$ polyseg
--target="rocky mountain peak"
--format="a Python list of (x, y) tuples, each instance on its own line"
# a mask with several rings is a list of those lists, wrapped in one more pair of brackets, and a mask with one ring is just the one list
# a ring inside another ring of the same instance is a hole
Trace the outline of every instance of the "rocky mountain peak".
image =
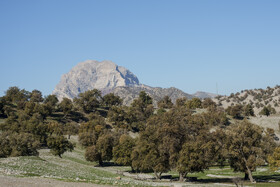
[(101, 62), (93, 60), (88, 60), (78, 64), (74, 67), (67, 74), (63, 74), (60, 81), (54, 90), (53, 94), (57, 95), (58, 99), (62, 100), (63, 97), (72, 98), (77, 97), (79, 93), (85, 92), (85, 91), (93, 89), (98, 89), (103, 92), (107, 92), (117, 87), (124, 86), (128, 87), (133, 86), (139, 85), (139, 80), (135, 75), (125, 68), (117, 65), (111, 61), (106, 60)]

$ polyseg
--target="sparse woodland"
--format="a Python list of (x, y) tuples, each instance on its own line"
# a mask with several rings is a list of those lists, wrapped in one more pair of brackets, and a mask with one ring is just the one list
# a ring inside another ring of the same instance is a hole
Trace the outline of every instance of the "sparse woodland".
[(4, 96), (0, 98), (0, 118), (4, 120), (0, 125), (0, 157), (6, 157), (38, 155), (38, 149), (50, 149), (51, 153), (60, 157), (66, 152), (75, 149), (75, 145), (69, 140), (72, 135), (78, 135), (80, 144), (85, 148), (85, 156), (86, 160), (98, 163), (101, 167), (110, 162), (131, 167), (131, 172), (153, 172), (157, 179), (161, 179), (162, 172), (175, 171), (180, 175), (178, 180), (183, 181), (190, 173), (203, 171), (212, 166), (223, 166), (228, 165), (236, 171), (244, 172), (244, 179), (255, 183), (252, 173), (259, 166), (269, 164), (275, 170), (280, 167), (279, 148), (276, 143), (274, 129), (265, 129), (249, 122), (247, 118), (257, 115), (263, 115), (268, 116), (276, 113), (279, 101), (275, 99), (279, 94), (278, 87), (265, 90), (248, 90), (241, 93), (233, 94), (229, 97), (218, 97), (212, 100), (208, 99), (201, 100), (197, 98), (189, 100), (182, 98), (177, 99), (176, 103), (172, 103), (170, 98), (166, 96), (154, 107), (152, 98), (144, 92), (140, 92), (139, 97), (134, 99), (133, 103), (129, 106), (122, 105), (122, 99), (114, 94), (102, 96), (100, 91), (95, 89), (82, 93), (72, 100), (64, 98), (60, 103), (54, 94), (43, 98), (42, 93), (36, 89), (31, 92), (15, 87), (10, 87)]

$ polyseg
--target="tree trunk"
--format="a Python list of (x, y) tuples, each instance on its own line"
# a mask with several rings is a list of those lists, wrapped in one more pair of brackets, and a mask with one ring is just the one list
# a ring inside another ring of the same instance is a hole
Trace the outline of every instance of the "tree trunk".
[(99, 159), (99, 166), (103, 166), (103, 162), (102, 159)]
[(253, 179), (251, 170), (250, 169), (247, 164), (247, 160), (245, 158), (244, 156), (243, 159), (245, 163), (246, 169), (247, 167), (247, 172), (245, 172), (245, 178), (247, 173), (247, 177), (248, 179), (248, 175), (251, 183), (255, 183), (257, 182)]
[(71, 135), (69, 134), (68, 134), (68, 138), (69, 140)]
[(255, 183), (257, 182), (253, 179), (251, 170), (247, 167), (247, 170), (249, 178), (251, 183)]
[(183, 182), (185, 177), (186, 177), (187, 173), (188, 172), (181, 172), (183, 173), (179, 173), (179, 181), (182, 182)]
[(135, 173), (135, 171), (133, 167), (131, 165), (131, 172), (134, 173)]
[(156, 179), (161, 179), (161, 175), (162, 173), (161, 172), (157, 173), (155, 170), (154, 173), (156, 177)]
[(249, 173), (245, 172), (244, 180), (248, 180), (249, 179), (248, 174)]

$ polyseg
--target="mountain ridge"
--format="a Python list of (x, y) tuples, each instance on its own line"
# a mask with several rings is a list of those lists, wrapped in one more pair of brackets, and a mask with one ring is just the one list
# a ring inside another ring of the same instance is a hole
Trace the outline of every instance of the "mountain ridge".
[(204, 98), (209, 97), (213, 98), (217, 95), (209, 93), (203, 92), (198, 92), (193, 95), (186, 93), (179, 89), (173, 87), (169, 88), (153, 87), (146, 85), (140, 83), (138, 79), (134, 74), (124, 67), (117, 65), (111, 61), (105, 60), (100, 62), (95, 60), (88, 60), (79, 63), (75, 66), (67, 73), (61, 76), (61, 80), (56, 86), (52, 94), (56, 95), (60, 101), (65, 97), (72, 99), (78, 96), (79, 94), (88, 90), (97, 89), (101, 91), (103, 95), (110, 93), (113, 93), (119, 96), (123, 99), (125, 105), (129, 105), (132, 101), (135, 98), (139, 95), (140, 91), (145, 91), (153, 98), (155, 103), (161, 99), (166, 95), (170, 97), (173, 102), (175, 102), (177, 98), (186, 97), (189, 99), (195, 97)]

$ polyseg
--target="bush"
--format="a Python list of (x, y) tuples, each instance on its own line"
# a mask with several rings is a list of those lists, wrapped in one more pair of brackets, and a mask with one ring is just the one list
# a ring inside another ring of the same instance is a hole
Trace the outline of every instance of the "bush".
[(47, 144), (50, 149), (51, 149), (51, 153), (54, 155), (58, 155), (61, 159), (61, 155), (65, 152), (68, 151), (72, 151), (74, 149), (74, 145), (70, 142), (63, 136), (50, 136), (47, 140)]
[(40, 145), (39, 141), (35, 140), (34, 136), (32, 134), (26, 133), (15, 133), (5, 132), (0, 135), (0, 157), (19, 156), (37, 156), (38, 154), (37, 149), (39, 149)]

